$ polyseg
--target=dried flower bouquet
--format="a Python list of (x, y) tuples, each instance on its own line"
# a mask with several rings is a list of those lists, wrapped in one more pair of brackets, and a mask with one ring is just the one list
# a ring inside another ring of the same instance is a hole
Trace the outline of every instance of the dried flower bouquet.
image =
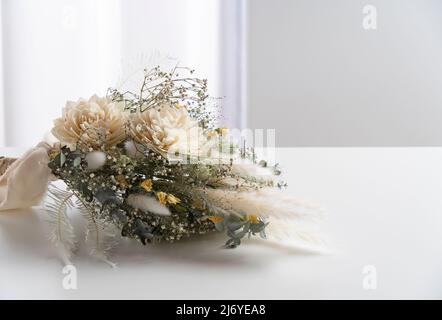
[(69, 256), (77, 244), (67, 213), (68, 208), (77, 208), (88, 221), (88, 240), (92, 254), (107, 261), (107, 253), (113, 246), (119, 235), (136, 239), (145, 244), (163, 241), (173, 242), (189, 236), (214, 232), (226, 232), (226, 248), (236, 248), (245, 237), (257, 236), (265, 239), (270, 231), (272, 237), (290, 236), (305, 242), (315, 241), (316, 233), (309, 223), (304, 222), (315, 216), (315, 210), (283, 194), (281, 189), (286, 185), (277, 179), (281, 172), (277, 165), (269, 166), (265, 160), (258, 161), (252, 148), (240, 147), (230, 137), (228, 129), (217, 127), (217, 112), (208, 104), (207, 81), (193, 77), (193, 70), (176, 66), (171, 71), (163, 71), (158, 67), (144, 70), (144, 79), (138, 92), (122, 92), (111, 88), (106, 97), (93, 96), (88, 100), (67, 103), (61, 118), (55, 120), (52, 134), (60, 141), (48, 149), (48, 165), (52, 175), (64, 182), (68, 188), (62, 189), (50, 183), (44, 204), (54, 226), (51, 237)]

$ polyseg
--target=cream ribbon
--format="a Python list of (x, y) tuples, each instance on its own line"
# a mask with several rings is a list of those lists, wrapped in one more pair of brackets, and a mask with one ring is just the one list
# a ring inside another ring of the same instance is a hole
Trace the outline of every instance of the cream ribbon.
[(48, 184), (51, 179), (51, 171), (48, 166), (49, 159), (48, 152), (51, 148), (49, 144), (42, 142), (35, 147), (28, 151), (20, 158), (13, 163), (0, 178), (0, 211), (27, 208), (37, 205), (41, 202), (47, 190)]

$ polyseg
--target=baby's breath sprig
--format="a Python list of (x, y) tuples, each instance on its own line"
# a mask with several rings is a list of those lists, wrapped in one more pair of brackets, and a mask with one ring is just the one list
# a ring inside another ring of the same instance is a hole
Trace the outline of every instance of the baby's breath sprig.
[(176, 65), (169, 71), (164, 71), (158, 66), (151, 69), (145, 69), (143, 82), (140, 89), (137, 93), (129, 91), (122, 92), (117, 89), (109, 88), (108, 95), (112, 101), (117, 102), (124, 103), (124, 109), (133, 112), (144, 112), (150, 108), (154, 108), (166, 104), (175, 106), (178, 108), (183, 106), (186, 107), (190, 115), (197, 120), (203, 128), (213, 128), (216, 119), (215, 108), (210, 108), (214, 100), (208, 96), (208, 86), (207, 79), (202, 79), (194, 77), (194, 70), (186, 67)]

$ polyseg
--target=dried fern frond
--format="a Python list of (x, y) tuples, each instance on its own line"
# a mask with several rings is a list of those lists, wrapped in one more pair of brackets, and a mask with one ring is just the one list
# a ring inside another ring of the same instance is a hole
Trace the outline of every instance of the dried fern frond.
[(47, 221), (54, 226), (50, 234), (49, 238), (59, 250), (62, 259), (65, 264), (71, 264), (71, 257), (76, 248), (76, 242), (74, 230), (67, 214), (67, 209), (70, 209), (74, 207), (73, 201), (74, 193), (59, 188), (53, 184), (51, 184), (48, 189), (47, 198), (44, 203), (44, 208), (48, 218)]
[(116, 267), (116, 264), (109, 260), (110, 251), (117, 246), (119, 242), (120, 234), (116, 226), (98, 217), (95, 213), (94, 209), (88, 206), (81, 200), (77, 198), (75, 202), (76, 208), (80, 210), (81, 214), (87, 221), (85, 241), (90, 255), (109, 264), (112, 267)]

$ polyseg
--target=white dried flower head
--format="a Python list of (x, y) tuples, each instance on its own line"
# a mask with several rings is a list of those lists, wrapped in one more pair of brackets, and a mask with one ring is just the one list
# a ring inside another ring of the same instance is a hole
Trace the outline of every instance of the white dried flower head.
[(94, 171), (99, 169), (105, 165), (107, 156), (104, 152), (98, 151), (95, 151), (88, 153), (85, 158), (89, 170)]
[(204, 136), (202, 130), (199, 126), (197, 121), (190, 116), (186, 108), (184, 106), (164, 104), (160, 106), (131, 114), (129, 123), (130, 133), (135, 141), (161, 154), (166, 155), (183, 154), (195, 155), (199, 154), (204, 144)]
[(166, 206), (161, 204), (155, 197), (142, 194), (130, 194), (127, 199), (127, 203), (134, 208), (141, 210), (145, 212), (151, 212), (157, 215), (166, 216), (172, 215), (170, 211)]
[(128, 140), (124, 143), (124, 147), (126, 151), (127, 155), (133, 158), (140, 158), (144, 156), (143, 152), (140, 150), (142, 150), (142, 146), (141, 146), (133, 141), (134, 140)]
[(95, 95), (88, 100), (81, 99), (76, 102), (67, 102), (66, 106), (63, 111), (63, 116), (55, 120), (52, 134), (63, 144), (74, 150), (79, 143), (86, 148), (91, 148), (95, 150), (102, 149), (107, 149), (121, 142), (125, 139), (125, 114), (117, 105), (106, 98), (102, 98)]

